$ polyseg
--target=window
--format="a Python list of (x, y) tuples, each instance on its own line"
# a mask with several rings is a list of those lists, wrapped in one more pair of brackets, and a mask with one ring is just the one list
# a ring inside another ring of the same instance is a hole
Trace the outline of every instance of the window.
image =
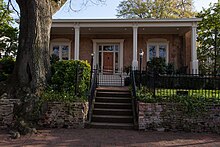
[(55, 41), (51, 43), (51, 54), (53, 54), (57, 56), (57, 58), (58, 56), (60, 60), (70, 60), (70, 42), (62, 42), (56, 41), (55, 43)]
[(168, 63), (168, 43), (166, 42), (162, 43), (164, 42), (148, 42), (147, 45), (147, 61), (149, 61), (153, 59), (151, 58), (158, 57), (164, 58), (167, 63)]

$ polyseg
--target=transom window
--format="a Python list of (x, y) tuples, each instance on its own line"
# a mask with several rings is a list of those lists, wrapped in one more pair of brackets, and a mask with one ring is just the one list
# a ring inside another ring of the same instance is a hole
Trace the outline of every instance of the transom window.
[(68, 42), (52, 42), (51, 45), (51, 54), (53, 54), (57, 56), (57, 58), (58, 56), (60, 60), (70, 60), (70, 43)]
[(155, 57), (159, 57), (164, 58), (167, 63), (168, 63), (168, 43), (166, 42), (162, 43), (164, 42), (148, 42), (147, 45), (147, 61), (149, 61), (153, 59)]

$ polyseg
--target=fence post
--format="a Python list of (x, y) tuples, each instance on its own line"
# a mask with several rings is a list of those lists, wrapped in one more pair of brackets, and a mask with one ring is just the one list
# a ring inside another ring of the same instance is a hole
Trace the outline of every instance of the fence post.
[(78, 63), (76, 66), (76, 72), (75, 76), (76, 74), (75, 79), (75, 95), (77, 95), (77, 91), (78, 81)]
[(156, 95), (155, 92), (156, 92), (155, 87), (155, 81), (156, 79), (155, 72), (153, 72), (153, 95), (154, 99)]

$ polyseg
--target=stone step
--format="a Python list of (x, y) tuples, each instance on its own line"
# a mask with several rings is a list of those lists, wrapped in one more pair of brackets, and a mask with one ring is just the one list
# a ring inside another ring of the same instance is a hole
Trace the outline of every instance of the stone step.
[(103, 102), (95, 102), (94, 104), (94, 108), (102, 108), (117, 109), (132, 109), (132, 104), (130, 103), (117, 103)]
[(95, 108), (93, 111), (93, 115), (120, 115), (118, 116), (122, 115), (127, 116), (132, 116), (133, 113), (131, 109), (113, 109), (99, 108)]
[(95, 89), (98, 91), (109, 92), (113, 91), (114, 92), (120, 91), (118, 92), (130, 92), (129, 88), (127, 87), (99, 87)]
[(106, 102), (121, 103), (131, 103), (131, 98), (123, 97), (96, 97), (95, 100), (97, 102)]
[(93, 115), (92, 118), (92, 122), (100, 122), (115, 123), (132, 123), (133, 121), (133, 117), (131, 116), (124, 116), (108, 115)]
[(126, 92), (122, 91), (123, 92), (119, 91), (115, 92), (115, 91), (106, 92), (102, 91), (97, 91), (96, 94), (97, 97), (131, 97), (131, 96), (130, 92)]
[(103, 128), (107, 129), (105, 128), (118, 129), (133, 129), (134, 128), (133, 123), (105, 123), (97, 122), (93, 122), (89, 125), (93, 128)]

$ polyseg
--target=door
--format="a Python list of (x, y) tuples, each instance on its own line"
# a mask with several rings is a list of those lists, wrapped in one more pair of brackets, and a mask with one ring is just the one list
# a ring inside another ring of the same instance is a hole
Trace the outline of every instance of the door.
[(105, 72), (113, 73), (113, 52), (103, 52), (103, 72), (104, 72), (107, 73)]

